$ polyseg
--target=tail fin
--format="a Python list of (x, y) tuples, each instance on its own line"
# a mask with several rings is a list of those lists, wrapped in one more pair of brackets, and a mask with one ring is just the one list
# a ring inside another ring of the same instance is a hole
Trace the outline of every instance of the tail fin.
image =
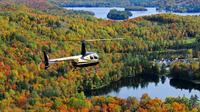
[(44, 59), (45, 69), (48, 69), (49, 65), (49, 58), (45, 51), (43, 51), (44, 55)]
[(81, 53), (83, 57), (86, 53), (86, 41), (84, 40), (80, 41), (82, 42)]

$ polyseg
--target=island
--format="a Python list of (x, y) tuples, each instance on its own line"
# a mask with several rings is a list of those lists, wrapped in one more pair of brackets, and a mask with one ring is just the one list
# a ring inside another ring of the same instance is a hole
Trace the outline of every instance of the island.
[(138, 6), (134, 6), (130, 7), (127, 7), (126, 6), (125, 11), (146, 11), (148, 10), (144, 7)]
[(132, 13), (128, 11), (119, 11), (115, 9), (114, 9), (110, 10), (110, 11), (107, 16), (109, 19), (118, 20), (124, 20), (129, 19), (130, 16), (131, 18), (132, 14)]

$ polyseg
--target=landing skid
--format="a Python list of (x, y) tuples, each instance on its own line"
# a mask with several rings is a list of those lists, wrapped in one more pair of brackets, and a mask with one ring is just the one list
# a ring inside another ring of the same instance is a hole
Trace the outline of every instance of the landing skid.
[(71, 70), (73, 71), (77, 71), (83, 69), (81, 68), (75, 67)]
[(95, 75), (99, 69), (99, 66), (97, 64), (96, 66), (90, 67), (74, 67), (72, 71), (80, 71), (84, 70), (88, 73), (91, 73), (92, 70), (89, 68), (93, 68), (94, 72)]

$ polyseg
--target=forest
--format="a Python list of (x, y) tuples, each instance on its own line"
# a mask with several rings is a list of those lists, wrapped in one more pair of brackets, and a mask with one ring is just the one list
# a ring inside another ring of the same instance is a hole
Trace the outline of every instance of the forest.
[[(26, 5), (6, 4), (8, 5), (1, 4), (0, 9), (0, 72), (0, 110), (5, 111), (20, 111), (24, 110), (37, 111), (72, 111), (83, 111), (87, 112), (92, 111), (136, 111), (140, 112), (153, 111), (172, 111), (177, 112), (188, 111), (198, 112), (200, 109), (200, 105), (197, 97), (193, 96), (190, 98), (180, 97), (176, 98), (170, 97), (163, 100), (156, 98), (154, 99), (145, 94), (139, 99), (132, 97), (125, 99), (110, 97), (97, 96), (89, 98), (84, 95), (84, 92), (99, 89), (108, 85), (112, 82), (125, 77), (140, 75), (146, 72), (153, 73), (159, 73), (158, 68), (148, 61), (158, 57), (164, 50), (166, 54), (172, 53), (174, 55), (178, 52), (183, 52), (183, 56), (191, 53), (184, 49), (188, 47), (192, 48), (194, 57), (198, 57), (200, 30), (200, 17), (196, 16), (181, 16), (170, 14), (164, 14), (141, 17), (124, 21), (117, 21), (98, 19), (86, 14), (75, 13), (56, 9), (52, 9), (48, 12), (41, 10), (28, 7)], [(87, 43), (87, 51), (97, 51), (102, 58), (95, 72), (93, 68), (82, 69), (73, 72), (73, 68), (69, 63), (65, 62), (53, 65), (48, 70), (44, 70), (43, 55), (42, 51), (48, 51), (50, 57), (55, 58), (80, 54), (80, 42), (74, 42), (68, 41), (74, 39), (80, 39), (120, 38), (126, 38), (122, 41), (104, 42), (97, 42)], [(170, 51), (171, 49), (175, 50), (175, 53)]]

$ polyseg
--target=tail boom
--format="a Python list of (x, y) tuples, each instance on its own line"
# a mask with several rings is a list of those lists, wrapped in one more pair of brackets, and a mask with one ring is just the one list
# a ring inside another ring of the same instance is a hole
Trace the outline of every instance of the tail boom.
[(45, 51), (43, 52), (44, 54), (44, 59), (45, 69), (48, 69), (50, 64), (52, 64), (64, 61), (73, 61), (77, 60), (83, 56), (81, 55), (68, 57), (60, 58), (53, 59), (49, 59), (49, 57)]

